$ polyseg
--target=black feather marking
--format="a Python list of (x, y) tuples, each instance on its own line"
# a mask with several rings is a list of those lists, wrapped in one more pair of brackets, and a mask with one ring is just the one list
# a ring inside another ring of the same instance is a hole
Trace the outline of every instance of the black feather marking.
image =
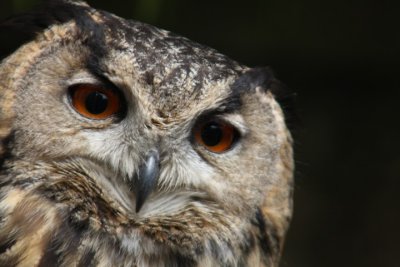
[[(0, 155), (0, 169), (1, 171), (6, 160), (10, 159), (12, 156), (10, 147), (12, 144), (15, 138), (15, 134), (12, 130), (12, 132), (8, 134), (5, 138), (1, 139), (0, 140), (0, 149), (2, 149), (3, 150), (1, 154)], [(0, 181), (0, 186), (1, 186), (5, 185), (4, 181)]]
[(268, 256), (271, 255), (272, 251), (272, 246), (270, 238), (268, 236), (267, 232), (265, 219), (260, 210), (259, 209), (256, 213), (255, 219), (255, 223), (259, 229), (259, 243), (264, 254)]
[(253, 234), (245, 234), (245, 238), (244, 239), (240, 245), (240, 249), (242, 253), (240, 258), (238, 260), (238, 266), (247, 266), (248, 259), (251, 252), (253, 251), (256, 244), (255, 238)]
[(6, 238), (0, 241), (0, 255), (6, 251), (7, 250), (11, 248), (16, 242), (17, 241), (13, 238), (9, 238), (11, 237), (7, 238)]
[(258, 209), (255, 215), (254, 219), (253, 224), (258, 227), (259, 231), (258, 240), (260, 246), (263, 253), (263, 258), (266, 263), (271, 257), (279, 254), (280, 246), (280, 239), (276, 231), (275, 227), (267, 222), (264, 217), (260, 209)]
[(89, 267), (94, 266), (95, 262), (94, 258), (95, 256), (95, 252), (93, 250), (89, 250), (88, 252), (87, 250), (81, 258), (77, 266), (80, 267)]
[[(67, 255), (75, 255), (80, 245), (82, 240), (83, 232), (78, 232), (75, 226), (68, 223), (68, 219), (69, 215), (65, 213), (63, 221), (67, 223), (62, 223), (59, 227), (54, 233), (51, 240), (47, 246), (44, 257), (45, 258), (40, 261), (43, 262), (42, 266), (56, 266), (61, 265)], [(51, 260), (55, 260), (52, 263)], [(50, 264), (45, 265), (49, 262)]]
[(55, 240), (53, 240), (44, 252), (42, 257), (38, 265), (38, 267), (42, 267), (53, 266), (58, 265), (60, 261), (60, 253), (59, 251), (60, 247), (61, 247), (59, 242), (55, 242)]
[(172, 257), (174, 260), (175, 265), (170, 265), (173, 266), (182, 267), (197, 266), (197, 264), (195, 260), (186, 256), (184, 256), (180, 254), (177, 254)]
[[(13, 246), (16, 242), (16, 236), (15, 234), (13, 235), (9, 235), (5, 238), (2, 234), (0, 237), (0, 255), (1, 255)], [(10, 257), (0, 258), (0, 266), (5, 266), (10, 267), (17, 266), (20, 260), (20, 256), (22, 256), (18, 253)]]

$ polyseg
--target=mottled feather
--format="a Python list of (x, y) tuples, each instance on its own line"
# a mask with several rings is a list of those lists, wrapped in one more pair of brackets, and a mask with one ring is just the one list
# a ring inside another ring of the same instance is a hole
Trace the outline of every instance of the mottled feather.
[[(292, 214), (292, 139), (285, 122), (285, 116), (277, 100), (288, 95), (279, 90), (280, 84), (268, 68), (249, 68), (211, 49), (169, 32), (137, 21), (126, 20), (106, 12), (93, 9), (83, 2), (65, 1), (52, 1), (46, 9), (6, 20), (3, 26), (24, 29), (27, 41), (0, 64), (0, 266), (270, 266), (278, 266), (285, 234)], [(71, 105), (70, 88), (77, 84), (91, 84), (115, 91), (123, 98), (124, 112), (102, 119), (92, 119), (82, 116)], [(222, 153), (214, 153), (195, 141), (193, 131), (206, 120), (224, 121), (239, 132), (232, 147)], [(146, 191), (137, 206), (139, 190)], [(157, 168), (147, 165), (150, 157), (154, 160)], [(156, 151), (156, 156), (149, 157), (149, 151)], [(151, 173), (144, 178), (142, 169)], [(147, 183), (141, 179), (154, 179)]]

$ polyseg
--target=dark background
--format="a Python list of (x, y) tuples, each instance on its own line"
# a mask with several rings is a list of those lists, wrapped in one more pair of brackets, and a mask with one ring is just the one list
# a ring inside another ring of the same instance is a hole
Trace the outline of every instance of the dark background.
[[(239, 61), (251, 66), (271, 66), (276, 72), (278, 77), (297, 93), (297, 107), (301, 121), (294, 133), (296, 144), (296, 159), (297, 163), (294, 218), (289, 232), (281, 266), (293, 267), (312, 266), (320, 267), (355, 266), (399, 266), (400, 243), (400, 143), (399, 108), (400, 90), (400, 1), (364, 0), (353, 1), (345, 0), (328, 1), (312, 0), (267, 0), (225, 1), (151, 0), (125, 1), (119, 0), (91, 0), (91, 5), (117, 14), (124, 17), (141, 20), (178, 33), (198, 42), (213, 47)], [(39, 0), (0, 0), (0, 18), (31, 8)], [(9, 48), (12, 41), (8, 36), (0, 36), (0, 55)]]

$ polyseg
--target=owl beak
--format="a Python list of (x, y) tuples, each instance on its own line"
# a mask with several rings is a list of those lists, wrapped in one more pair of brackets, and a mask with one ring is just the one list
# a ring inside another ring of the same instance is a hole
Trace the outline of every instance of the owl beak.
[(136, 212), (139, 212), (147, 198), (152, 192), (157, 184), (158, 179), (159, 175), (160, 163), (159, 154), (157, 150), (151, 150), (148, 154), (144, 163), (139, 167), (139, 171), (137, 176), (135, 185), (136, 197)]

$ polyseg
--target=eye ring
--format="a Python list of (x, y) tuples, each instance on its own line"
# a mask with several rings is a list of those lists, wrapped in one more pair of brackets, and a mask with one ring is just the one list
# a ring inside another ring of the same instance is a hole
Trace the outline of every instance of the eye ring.
[(69, 92), (71, 103), (74, 109), (81, 115), (87, 118), (98, 120), (103, 120), (108, 118), (114, 115), (121, 113), (123, 107), (121, 94), (114, 90), (102, 87), (103, 86), (92, 84), (77, 84), (69, 88)]
[(219, 120), (212, 119), (199, 124), (194, 129), (193, 136), (196, 143), (202, 146), (211, 152), (219, 154), (227, 151), (232, 148), (239, 138), (239, 134), (236, 128), (232, 125), (226, 122)]

